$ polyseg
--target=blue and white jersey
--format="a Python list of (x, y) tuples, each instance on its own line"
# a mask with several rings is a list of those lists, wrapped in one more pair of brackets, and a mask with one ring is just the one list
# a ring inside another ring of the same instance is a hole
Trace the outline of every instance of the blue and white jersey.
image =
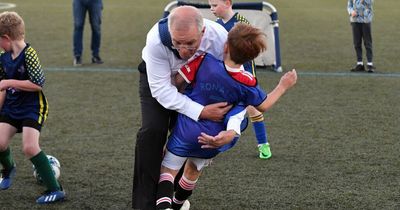
[[(47, 101), (42, 91), (31, 92), (29, 91), (25, 91), (13, 88), (8, 88), (6, 91), (6, 97), (3, 106), (1, 109), (0, 114), (5, 115), (13, 119), (19, 120), (26, 119), (31, 119), (36, 121), (41, 125), (47, 117), (48, 111), (48, 106)], [(0, 80), (5, 79), (28, 80), (37, 85), (42, 87), (44, 85), (45, 79), (39, 59), (35, 50), (28, 44), (23, 50), (14, 60), (12, 57), (11, 52), (2, 52), (0, 55)]]
[[(185, 93), (191, 99), (205, 106), (206, 105), (221, 102), (227, 102), (234, 105), (241, 104), (245, 107), (248, 105), (258, 106), (266, 99), (267, 95), (258, 85), (256, 79), (249, 73), (243, 70), (237, 71), (228, 71), (223, 61), (218, 60), (210, 54), (203, 54), (184, 66), (178, 72), (190, 86)], [(186, 157), (211, 158), (217, 155), (220, 151), (217, 149), (202, 149), (198, 141), (198, 136), (203, 132), (213, 136), (217, 135), (221, 131), (225, 130), (225, 124), (222, 122), (216, 122), (208, 120), (203, 120), (195, 121), (184, 115), (179, 114), (176, 125), (171, 135), (167, 144), (167, 149), (174, 154), (179, 156)]]
[[(348, 4), (347, 9), (350, 16), (350, 21), (350, 22), (363, 23), (368, 23), (372, 22), (373, 16), (373, 0), (348, 0)], [(352, 11), (356, 11), (357, 15), (354, 17), (351, 16)]]

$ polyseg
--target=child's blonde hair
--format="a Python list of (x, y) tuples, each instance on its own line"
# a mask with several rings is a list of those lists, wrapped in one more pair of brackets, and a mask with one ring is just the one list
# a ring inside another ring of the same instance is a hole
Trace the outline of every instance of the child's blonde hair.
[(23, 20), (16, 12), (12, 12), (6, 11), (0, 14), (0, 36), (6, 35), (10, 37), (10, 39), (15, 40), (19, 40), (24, 39), (25, 35), (25, 25)]

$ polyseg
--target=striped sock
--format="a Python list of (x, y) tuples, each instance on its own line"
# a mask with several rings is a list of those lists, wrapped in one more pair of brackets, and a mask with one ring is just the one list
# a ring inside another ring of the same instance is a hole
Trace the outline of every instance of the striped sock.
[(197, 180), (192, 181), (188, 179), (183, 175), (179, 182), (179, 186), (177, 187), (173, 201), (172, 208), (175, 209), (180, 209), (185, 201), (186, 200), (189, 198), (193, 191), (196, 185)]
[(174, 177), (169, 173), (162, 173), (160, 176), (160, 177), (157, 190), (157, 196), (156, 205), (157, 209), (164, 209), (171, 208), (172, 199), (173, 195), (173, 187)]

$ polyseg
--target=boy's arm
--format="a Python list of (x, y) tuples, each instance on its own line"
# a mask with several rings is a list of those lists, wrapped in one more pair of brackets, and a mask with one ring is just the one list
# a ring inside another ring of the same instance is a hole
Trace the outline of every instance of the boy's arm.
[(0, 110), (1, 110), (5, 100), (6, 92), (7, 91), (0, 91)]
[(293, 68), (293, 70), (286, 73), (282, 76), (279, 83), (272, 92), (269, 93), (267, 98), (260, 105), (255, 108), (263, 113), (273, 106), (284, 93), (294, 85), (296, 84), (297, 78), (297, 74), (295, 70)]
[(10, 79), (8, 80), (1, 80), (0, 83), (0, 91), (4, 91), (8, 89), (9, 88), (14, 88), (19, 90), (33, 92), (42, 90), (42, 87), (34, 83), (29, 80), (18, 80)]

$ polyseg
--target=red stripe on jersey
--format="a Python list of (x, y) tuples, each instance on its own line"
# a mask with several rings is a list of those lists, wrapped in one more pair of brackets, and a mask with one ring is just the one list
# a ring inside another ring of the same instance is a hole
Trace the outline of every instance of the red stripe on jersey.
[(230, 72), (228, 71), (231, 76), (237, 81), (248, 86), (256, 86), (257, 82), (256, 78), (249, 72), (243, 70), (239, 72)]
[(187, 64), (181, 67), (181, 73), (184, 75), (181, 75), (189, 81), (187, 82), (192, 82), (195, 78), (197, 71), (199, 68), (206, 54), (204, 53), (195, 58)]

